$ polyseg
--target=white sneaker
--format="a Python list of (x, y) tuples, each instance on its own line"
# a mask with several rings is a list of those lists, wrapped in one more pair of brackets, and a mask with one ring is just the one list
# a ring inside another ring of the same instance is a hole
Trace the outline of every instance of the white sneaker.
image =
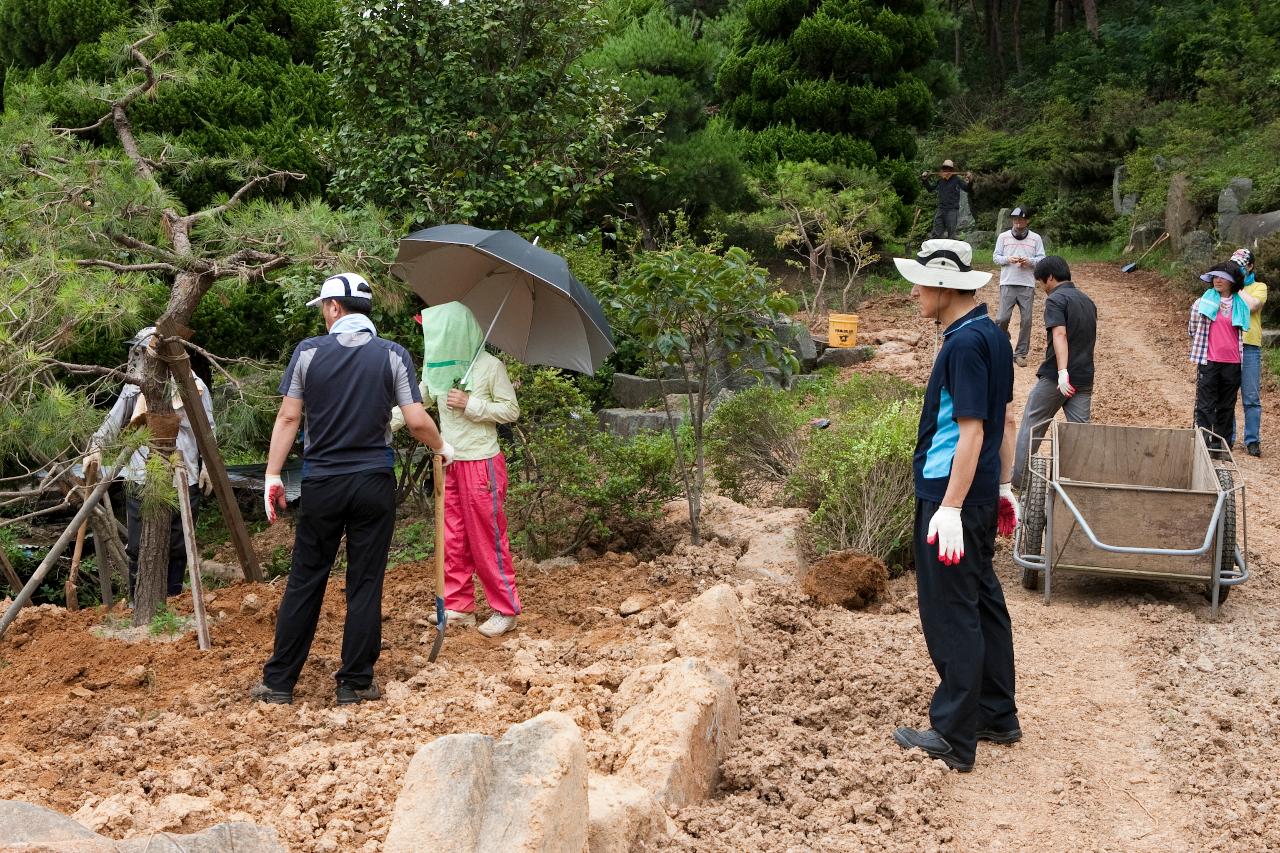
[(478, 630), (483, 635), (491, 638), (499, 636), (513, 630), (516, 626), (517, 620), (515, 616), (509, 616), (494, 612), (491, 616)]
[[(445, 610), (447, 627), (462, 627), (466, 628), (475, 627), (477, 621), (474, 612), (464, 612), (452, 610)], [(437, 625), (438, 621), (436, 612), (434, 609), (428, 613), (428, 620), (431, 625)]]

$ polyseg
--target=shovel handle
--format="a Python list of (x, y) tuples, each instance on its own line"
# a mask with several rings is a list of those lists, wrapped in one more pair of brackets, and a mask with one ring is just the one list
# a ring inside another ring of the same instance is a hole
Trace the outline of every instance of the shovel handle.
[(440, 455), (433, 456), (433, 485), (435, 534), (434, 551), (434, 569), (435, 601), (437, 620), (437, 634), (428, 657), (429, 662), (434, 663), (442, 645), (446, 627), (446, 609), (444, 605), (445, 530), (444, 506), (445, 502), (445, 469)]

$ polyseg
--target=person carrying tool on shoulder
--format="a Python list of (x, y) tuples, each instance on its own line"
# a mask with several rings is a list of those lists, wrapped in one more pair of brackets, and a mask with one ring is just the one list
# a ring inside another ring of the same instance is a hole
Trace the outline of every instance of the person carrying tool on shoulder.
[(1012, 535), (1018, 523), (1018, 510), (1009, 481), (1013, 460), (1013, 427), (1010, 409), (1014, 372), (1010, 342), (975, 296), (991, 275), (971, 268), (971, 246), (959, 240), (925, 240), (917, 259), (894, 259), (898, 270), (910, 282), (922, 316), (946, 326), (925, 394), (914, 461), (916, 501), (914, 545), (920, 618), (928, 650), (941, 680), (930, 703), (930, 729), (897, 728), (893, 739), (905, 749), (918, 748), (963, 773), (973, 769), (978, 739), (1009, 745), (1022, 738), (1015, 700), (1015, 676), (1011, 625), (1002, 589), (992, 566), (996, 535)]
[(960, 192), (971, 193), (973, 177), (972, 172), (967, 172), (964, 179), (957, 178), (953, 161), (949, 159), (943, 161), (936, 180), (932, 178), (931, 173), (927, 171), (921, 173), (920, 180), (926, 190), (937, 195), (937, 208), (931, 231), (931, 238), (946, 238), (950, 239), (955, 237), (961, 200)]
[[(1232, 255), (1231, 261), (1237, 263), (1245, 274), (1244, 285), (1239, 294), (1251, 310), (1249, 327), (1242, 335), (1241, 394), (1244, 415), (1244, 445), (1249, 455), (1260, 458), (1261, 402), (1260, 398), (1261, 386), (1262, 307), (1267, 301), (1268, 289), (1266, 284), (1256, 280), (1254, 255), (1248, 248), (1240, 248)], [(1233, 414), (1230, 442), (1233, 447), (1237, 435), (1235, 418)]]
[[(144, 444), (136, 450), (124, 469), (126, 522), (126, 555), (128, 563), (129, 598), (132, 603), (137, 578), (142, 528), (142, 489), (146, 479), (146, 463), (150, 449)], [(139, 385), (126, 384), (105, 420), (91, 438), (83, 464), (86, 474), (93, 468), (101, 468), (103, 447), (116, 439), (124, 429), (143, 418), (148, 408)], [(175, 447), (186, 466), (193, 514), (198, 510), (201, 493), (211, 494), (212, 482), (200, 456), (193, 428), (175, 385), (172, 391), (172, 404), (180, 419)], [(185, 541), (179, 512), (171, 513), (166, 593), (170, 597), (182, 593), (187, 565)], [(147, 326), (127, 342), (131, 365), (145, 349), (154, 353), (158, 340), (155, 326)], [(212, 429), (214, 423), (212, 405), (207, 384), (200, 376), (193, 376), (207, 420)]]
[(1028, 395), (1017, 437), (1012, 485), (1021, 490), (1029, 455), (1035, 453), (1048, 426), (1059, 410), (1064, 410), (1067, 420), (1074, 423), (1088, 423), (1091, 416), (1091, 401), (1094, 378), (1094, 353), (1097, 331), (1097, 309), (1092, 300), (1072, 282), (1069, 264), (1060, 256), (1048, 256), (1034, 266), (1034, 280), (1045, 290), (1044, 321), (1048, 337), (1045, 359), (1037, 371), (1037, 382)]
[[(457, 451), (445, 481), (445, 602), (448, 626), (471, 627), (476, 625), (473, 577), (478, 576), (493, 614), (478, 630), (486, 637), (497, 637), (514, 629), (521, 610), (504, 509), (507, 486), (506, 464), (498, 440), (497, 425), (516, 422), (521, 411), (504, 363), (484, 350), (485, 334), (470, 309), (456, 301), (428, 308), (421, 314), (424, 339), (423, 395), (437, 401), (442, 433)], [(436, 625), (435, 612), (427, 618)]]
[(1033, 272), (1037, 263), (1045, 257), (1044, 245), (1040, 235), (1029, 230), (1030, 209), (1020, 204), (1010, 212), (1011, 228), (998, 235), (993, 255), (993, 262), (1000, 267), (999, 305), (996, 322), (1007, 333), (1015, 306), (1019, 313), (1019, 336), (1013, 352), (1015, 364), (1024, 368), (1029, 350), (1036, 281)]
[(268, 521), (274, 523), (287, 502), (280, 473), (305, 411), (306, 425), (301, 498), (297, 517), (291, 570), (279, 608), (273, 654), (264, 666), (262, 681), (250, 690), (251, 697), (272, 704), (289, 704), (315, 634), (329, 575), (343, 534), (347, 538), (346, 617), (336, 689), (336, 704), (343, 705), (381, 698), (373, 668), (380, 654), (383, 580), (395, 523), (395, 485), (389, 411), (396, 404), (413, 436), (449, 462), (454, 454), (421, 404), (412, 357), (402, 346), (379, 337), (369, 315), (373, 291), (364, 277), (348, 272), (327, 277), (317, 298), (306, 304), (320, 307), (329, 333), (305, 340), (296, 347), (280, 385), (283, 400), (273, 428), (265, 480), (265, 505)]

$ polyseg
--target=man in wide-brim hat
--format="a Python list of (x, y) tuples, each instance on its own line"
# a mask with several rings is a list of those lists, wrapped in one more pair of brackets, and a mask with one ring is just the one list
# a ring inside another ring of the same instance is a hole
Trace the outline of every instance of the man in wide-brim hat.
[(1008, 337), (992, 320), (975, 294), (992, 276), (971, 268), (972, 249), (966, 242), (940, 239), (925, 241), (916, 259), (894, 259), (898, 270), (911, 283), (922, 314), (946, 328), (925, 393), (914, 460), (916, 503), (914, 545), (920, 618), (929, 653), (940, 678), (930, 708), (930, 727), (923, 730), (901, 727), (893, 735), (902, 748), (919, 748), (963, 773), (973, 769), (978, 739), (1010, 745), (1021, 738), (1014, 693), (1015, 681), (1011, 626), (1003, 592), (992, 565), (996, 535), (1012, 535), (1018, 521), (1011, 485), (1014, 428), (1008, 406), (1013, 393), (1013, 359)]
[(956, 168), (952, 160), (948, 159), (941, 163), (936, 181), (928, 171), (921, 173), (921, 181), (926, 190), (937, 195), (937, 207), (930, 234), (931, 238), (955, 238), (961, 201), (961, 192), (968, 193), (972, 192), (973, 175), (967, 172), (962, 180), (956, 174)]

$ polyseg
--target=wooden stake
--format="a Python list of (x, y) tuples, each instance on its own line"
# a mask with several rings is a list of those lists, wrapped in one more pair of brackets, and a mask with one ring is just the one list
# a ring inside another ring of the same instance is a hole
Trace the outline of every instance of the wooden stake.
[[(77, 533), (73, 553), (71, 566), (67, 580), (64, 586), (64, 598), (66, 610), (74, 612), (78, 610), (78, 598), (77, 577), (83, 554), (83, 548), (90, 520), (89, 516), (86, 516)], [(92, 464), (84, 472), (83, 484), (87, 488), (91, 486), (97, 475), (97, 464)]]
[(22, 588), (23, 584), (13, 567), (3, 549), (0, 549), (0, 573), (2, 573), (6, 582), (12, 589), (15, 593)]
[[(263, 582), (264, 578), (232, 489), (223, 460), (210, 424), (207, 420), (185, 348), (177, 341), (164, 341), (160, 346), (160, 353), (177, 381), (179, 393), (191, 424), (202, 460), (210, 475), (221, 512), (230, 532), (245, 578), (254, 582)], [(193, 330), (169, 320), (156, 329), (165, 338), (190, 339)]]
[(211, 648), (209, 629), (206, 614), (200, 567), (200, 557), (195, 537), (195, 527), (185, 463), (179, 459), (175, 469), (175, 484), (178, 493), (180, 517), (182, 526), (191, 581), (191, 590), (198, 645), (200, 650), (205, 651)]

